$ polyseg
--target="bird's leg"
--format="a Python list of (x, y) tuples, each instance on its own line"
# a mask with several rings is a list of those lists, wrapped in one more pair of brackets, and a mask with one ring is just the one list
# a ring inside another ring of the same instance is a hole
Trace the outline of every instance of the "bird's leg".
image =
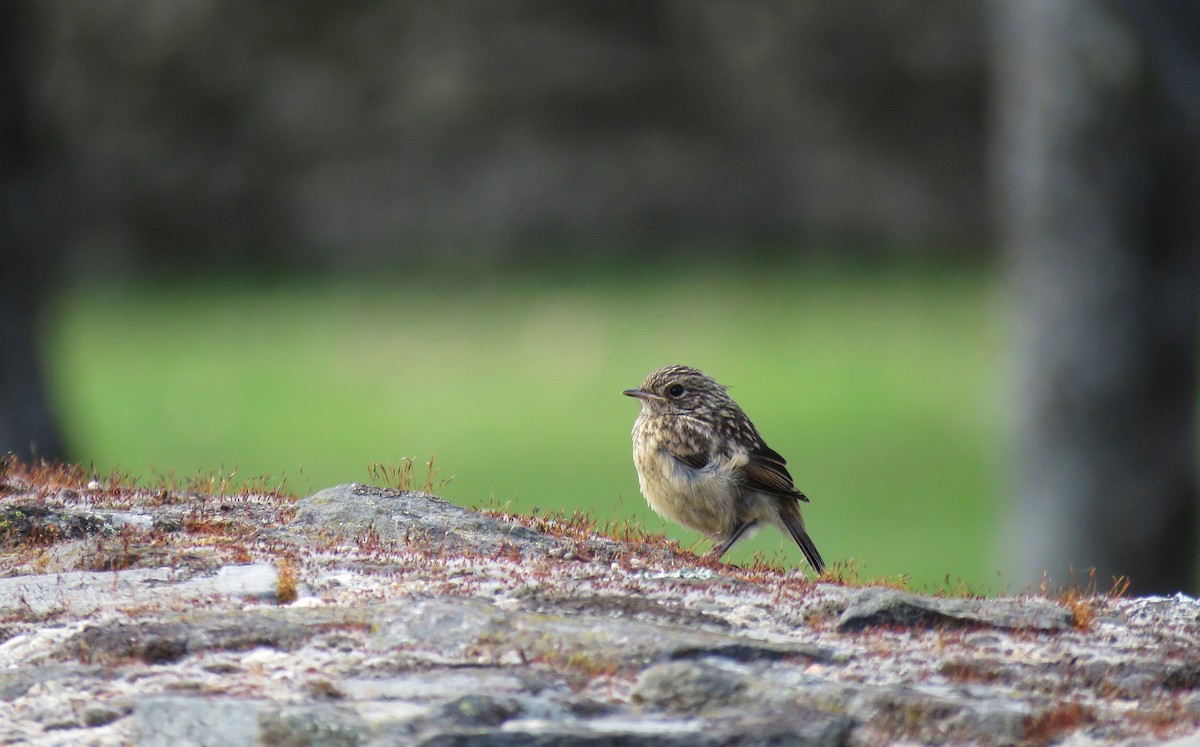
[(756, 522), (752, 521), (741, 521), (721, 544), (720, 546), (714, 549), (713, 553), (716, 559), (720, 559)]

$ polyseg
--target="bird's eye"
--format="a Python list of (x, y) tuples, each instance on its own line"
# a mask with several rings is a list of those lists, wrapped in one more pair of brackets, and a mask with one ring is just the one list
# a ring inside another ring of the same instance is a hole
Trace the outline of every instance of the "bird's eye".
[(683, 386), (679, 384), (674, 384), (667, 389), (667, 393), (669, 397), (674, 398), (678, 398), (682, 396), (685, 390)]

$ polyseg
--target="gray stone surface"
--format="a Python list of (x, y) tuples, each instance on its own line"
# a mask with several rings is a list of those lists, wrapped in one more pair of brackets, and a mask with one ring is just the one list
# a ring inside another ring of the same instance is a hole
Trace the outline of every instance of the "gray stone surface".
[(22, 612), (44, 614), (69, 607), (76, 615), (120, 602), (128, 605), (150, 600), (165, 588), (171, 589), (172, 594), (184, 597), (208, 598), (215, 595), (252, 600), (275, 601), (276, 568), (268, 564), (258, 564), (222, 566), (212, 575), (193, 577), (190, 572), (169, 568), (130, 569), (119, 572), (98, 572), (76, 571), (0, 578), (0, 615)]
[[(625, 544), (547, 517), (525, 521), (467, 511), (422, 494), (342, 486), (298, 501), (279, 496), (185, 496), (109, 491), (82, 501), (83, 492), (43, 492), (44, 518), (65, 529), (49, 541), (34, 528), (0, 550), (0, 696), (0, 744), (67, 745), (368, 745), (865, 745), (887, 743), (1150, 745), (1194, 735), (1200, 724), (1200, 602), (1189, 597), (1113, 599), (1075, 596), (1070, 607), (1042, 598), (934, 598), (887, 588), (814, 583), (799, 573), (740, 569), (693, 556), (657, 539)], [(35, 487), (15, 484), (0, 493), (0, 506), (29, 506)], [(79, 569), (99, 555), (130, 563), (105, 573)], [(111, 532), (109, 519), (119, 511), (123, 524)]]
[(687, 713), (733, 705), (745, 699), (749, 685), (748, 676), (707, 664), (692, 662), (673, 662), (651, 666), (642, 672), (631, 694), (632, 702), (645, 704), (666, 711), (675, 711)]
[(259, 717), (267, 706), (259, 700), (233, 698), (154, 697), (140, 699), (133, 709), (133, 741), (142, 747), (256, 747), (260, 742)]
[(1005, 629), (1054, 632), (1069, 629), (1073, 623), (1072, 613), (1061, 606), (1044, 600), (1016, 599), (971, 600), (924, 597), (892, 589), (867, 587), (856, 591), (838, 621), (838, 627), (845, 631), (856, 631), (876, 626), (889, 625), (908, 628), (941, 626), (990, 627)]
[(430, 543), (445, 548), (491, 553), (499, 552), (506, 546), (518, 548), (522, 551), (547, 550), (555, 545), (549, 538), (518, 524), (501, 522), (478, 513), (470, 512), (434, 496), (415, 492), (384, 489), (356, 484), (347, 484), (326, 489), (297, 502), (296, 526), (359, 540), (373, 533), (383, 543)]

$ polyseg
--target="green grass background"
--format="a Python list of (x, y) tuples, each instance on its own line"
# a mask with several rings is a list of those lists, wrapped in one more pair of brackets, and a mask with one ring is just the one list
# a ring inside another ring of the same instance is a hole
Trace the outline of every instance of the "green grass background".
[[(75, 457), (104, 474), (118, 468), (152, 482), (155, 474), (235, 469), (242, 478), (270, 474), (300, 494), (345, 481), (368, 482), (368, 465), (436, 454), (442, 478), (454, 476), (440, 494), (463, 506), (510, 502), (514, 511), (584, 508), (602, 519), (638, 517), (645, 526), (707, 550), (706, 539), (658, 520), (641, 499), (630, 455), (629, 432), (638, 404), (619, 393), (662, 364), (698, 365), (726, 384), (772, 446), (788, 458), (798, 485), (813, 499), (804, 510), (811, 534), (828, 561), (853, 559), (866, 577), (908, 575), (918, 589), (963, 581), (978, 589), (1000, 590), (993, 549), (1001, 484), (1004, 324), (994, 279), (987, 270), (794, 268), (768, 273), (716, 269), (688, 274), (666, 268), (652, 272), (471, 281), (403, 276), (361, 282), (294, 282), (268, 287), (214, 282), (68, 288), (58, 299), (49, 336), (54, 388)], [(758, 552), (798, 564), (800, 553), (768, 528), (729, 556), (738, 563)]]

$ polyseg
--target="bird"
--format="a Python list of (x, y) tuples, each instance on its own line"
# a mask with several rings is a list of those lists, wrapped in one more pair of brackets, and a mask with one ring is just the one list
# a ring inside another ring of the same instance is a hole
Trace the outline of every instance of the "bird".
[(794, 484), (785, 459), (767, 445), (750, 419), (722, 385), (700, 370), (685, 365), (670, 365), (650, 373), (638, 388), (623, 390), (623, 394), (640, 400), (641, 408), (632, 428), (633, 456), (641, 491), (652, 509), (665, 519), (714, 537), (719, 542), (712, 552), (718, 560), (741, 539), (763, 524), (774, 525), (794, 540), (817, 575), (824, 573), (825, 563), (805, 527), (798, 503), (810, 501)]

